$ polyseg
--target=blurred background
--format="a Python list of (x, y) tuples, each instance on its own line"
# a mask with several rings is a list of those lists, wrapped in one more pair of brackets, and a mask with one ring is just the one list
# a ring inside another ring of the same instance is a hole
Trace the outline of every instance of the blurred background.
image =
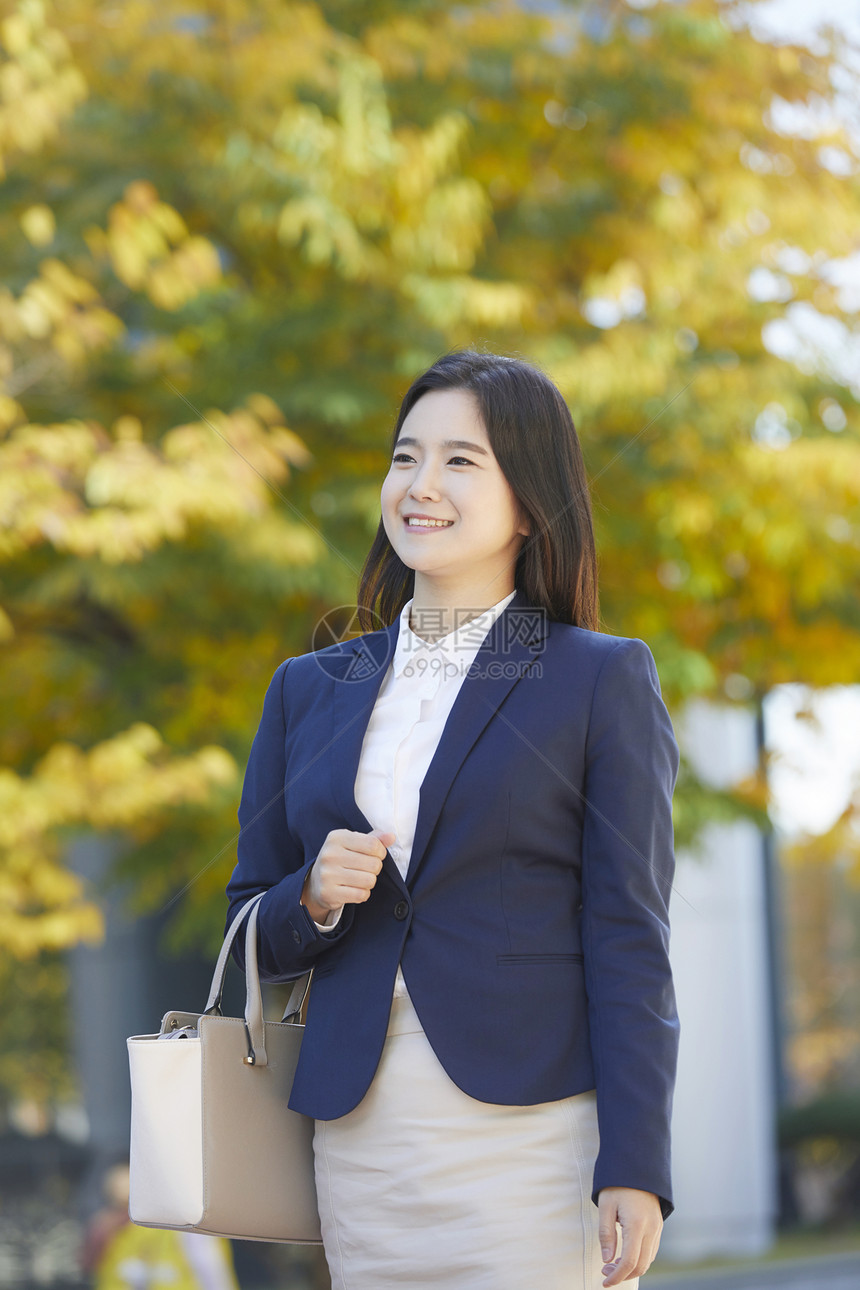
[(860, 369), (860, 7), (852, 0), (806, 8), (789, 0), (543, 0), (288, 3), (283, 0), (23, 0), (0, 5), (0, 1285), (54, 1285), (326, 1288), (317, 1252), (238, 1243), (219, 1261), (163, 1242), (153, 1256), (122, 1222), (128, 1127), (127, 1034), (155, 1031), (166, 1008), (202, 1008), (223, 925), (242, 774), (270, 675), (284, 658), (318, 647), (321, 620), (355, 603), (358, 572), (375, 531), (393, 416), (410, 379), (448, 348), (473, 345), (541, 363), (570, 402), (592, 480), (605, 630), (649, 642), (684, 755), (674, 807), (678, 853), (673, 945), (683, 1032), (675, 1123), (677, 1204), (651, 1284), (717, 1267), (860, 1251)]

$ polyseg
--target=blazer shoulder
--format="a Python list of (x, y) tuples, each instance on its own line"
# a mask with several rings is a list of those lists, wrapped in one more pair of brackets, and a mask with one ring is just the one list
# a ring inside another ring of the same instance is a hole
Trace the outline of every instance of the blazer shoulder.
[(554, 646), (590, 659), (600, 667), (615, 652), (632, 657), (653, 657), (647, 643), (640, 639), (609, 634), (555, 621), (550, 624), (549, 634)]
[(288, 658), (278, 668), (275, 675), (290, 693), (317, 688), (320, 683), (347, 678), (354, 680), (364, 679), (374, 675), (392, 660), (395, 641), (390, 630), (383, 629), (369, 632)]
[(369, 651), (374, 655), (384, 654), (391, 651), (393, 641), (396, 642), (396, 634), (392, 637), (392, 628), (382, 628), (360, 634), (302, 654), (296, 655), (285, 662), (295, 664), (298, 669), (314, 665), (329, 666), (331, 663), (352, 655), (357, 651)]

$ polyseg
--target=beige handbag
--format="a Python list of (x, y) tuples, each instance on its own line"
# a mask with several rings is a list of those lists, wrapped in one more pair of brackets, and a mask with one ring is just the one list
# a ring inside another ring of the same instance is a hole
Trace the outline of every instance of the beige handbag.
[[(304, 1029), (299, 1016), (309, 982), (309, 974), (296, 983), (282, 1022), (264, 1022), (257, 958), (257, 911), (262, 892), (242, 908), (230, 925), (215, 967), (209, 998), (203, 1014), (170, 1012), (163, 1018), (160, 1033), (128, 1038), (132, 1098), (129, 1215), (135, 1223), (253, 1240), (321, 1244), (314, 1178), (313, 1120), (287, 1108)], [(222, 1017), (220, 1003), (231, 945), (246, 917), (246, 1001), (244, 1018)]]

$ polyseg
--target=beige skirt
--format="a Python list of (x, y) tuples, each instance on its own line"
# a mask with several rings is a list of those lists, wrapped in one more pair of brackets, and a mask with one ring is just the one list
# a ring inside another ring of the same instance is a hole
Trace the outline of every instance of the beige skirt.
[[(366, 1096), (354, 1111), (334, 1121), (316, 1121), (314, 1140), (316, 1180), (325, 1250), (334, 1290), (601, 1290), (604, 1277), (598, 1237), (598, 1212), (590, 1197), (598, 1140), (595, 1091), (532, 1106), (505, 1106), (477, 1101), (460, 1090), (446, 1074), (432, 1050), (409, 998), (393, 1001), (388, 1033), (378, 1071)], [(639, 1281), (624, 1282), (625, 1290), (634, 1290)]]

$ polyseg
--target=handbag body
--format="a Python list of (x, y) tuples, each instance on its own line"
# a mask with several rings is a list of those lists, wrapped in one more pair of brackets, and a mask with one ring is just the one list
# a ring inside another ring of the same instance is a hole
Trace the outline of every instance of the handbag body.
[[(264, 1021), (257, 961), (256, 921), (261, 892), (240, 909), (228, 930), (216, 965), (207, 1006), (202, 1013), (168, 1012), (158, 1034), (133, 1036), (127, 1040), (132, 1094), (129, 1215), (134, 1223), (244, 1239), (311, 1244), (322, 1244), (314, 1181), (313, 1120), (287, 1107), (304, 1030), (300, 1017), (310, 975), (297, 982), (281, 1022)], [(219, 1012), (224, 978), (233, 940), (246, 919), (246, 1016), (226, 1017)]]

